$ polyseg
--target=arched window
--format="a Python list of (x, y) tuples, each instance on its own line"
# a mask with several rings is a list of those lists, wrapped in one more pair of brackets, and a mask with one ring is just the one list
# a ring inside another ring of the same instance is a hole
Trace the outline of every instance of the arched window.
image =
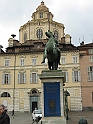
[(48, 20), (50, 19), (50, 13), (47, 14)]
[(1, 97), (11, 97), (9, 93), (7, 92), (3, 92), (1, 95)]
[(24, 42), (26, 42), (27, 38), (27, 34), (25, 32), (24, 37)]
[(42, 39), (43, 33), (44, 32), (40, 29), (38, 29), (36, 34), (38, 39)]
[(55, 29), (54, 34), (55, 39), (59, 40), (58, 39), (58, 33)]
[(41, 12), (39, 14), (41, 19), (42, 17), (43, 19), (43, 12)]
[(34, 90), (32, 90), (32, 94), (37, 94), (37, 92), (34, 88)]

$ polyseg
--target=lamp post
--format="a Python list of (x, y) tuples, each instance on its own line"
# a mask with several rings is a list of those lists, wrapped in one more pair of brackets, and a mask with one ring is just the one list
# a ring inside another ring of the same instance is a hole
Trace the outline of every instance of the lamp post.
[(15, 54), (14, 65), (14, 81), (13, 94), (13, 111), (12, 112), (14, 113), (12, 113), (14, 116), (15, 104), (15, 72), (16, 60), (16, 56)]
[[(13, 93), (13, 108), (12, 115), (14, 115), (15, 105), (15, 72), (16, 60), (16, 55), (14, 54), (15, 55), (14, 62), (14, 80)], [(11, 34), (12, 38), (13, 38), (13, 42), (14, 42), (14, 38), (17, 36), (15, 34)]]

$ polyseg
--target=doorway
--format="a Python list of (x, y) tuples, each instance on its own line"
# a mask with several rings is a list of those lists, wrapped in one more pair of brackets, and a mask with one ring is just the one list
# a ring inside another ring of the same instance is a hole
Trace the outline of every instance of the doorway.
[(35, 109), (36, 107), (38, 110), (37, 106), (37, 102), (32, 102), (32, 113)]

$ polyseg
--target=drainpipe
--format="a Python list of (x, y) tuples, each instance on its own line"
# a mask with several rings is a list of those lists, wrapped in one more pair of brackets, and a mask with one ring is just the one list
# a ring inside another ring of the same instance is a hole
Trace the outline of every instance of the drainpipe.
[(16, 61), (16, 55), (13, 56), (15, 56), (14, 63), (14, 81), (13, 94), (13, 112), (15, 109), (15, 73)]

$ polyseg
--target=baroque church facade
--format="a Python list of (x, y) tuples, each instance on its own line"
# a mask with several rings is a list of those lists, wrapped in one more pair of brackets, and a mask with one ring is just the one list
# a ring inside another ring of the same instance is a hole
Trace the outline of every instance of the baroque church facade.
[(71, 42), (71, 36), (68, 34), (65, 35), (64, 30), (65, 29), (64, 24), (63, 24), (53, 21), (53, 15), (45, 5), (43, 1), (42, 1), (40, 5), (36, 8), (36, 13), (35, 11), (32, 15), (32, 20), (27, 22), (27, 23), (20, 27), (19, 32), (19, 41), (15, 39), (13, 34), (13, 38), (9, 38), (8, 42), (8, 46), (5, 53), (2, 49), (2, 46), (0, 46), (0, 98), (0, 103), (2, 103), (7, 107), (8, 111), (12, 111), (13, 109), (16, 111), (28, 112), (32, 112), (35, 108), (41, 109), (41, 82), (37, 74), (41, 74), (42, 70), (48, 70), (47, 59), (46, 59), (44, 64), (41, 64), (41, 63), (43, 56), (44, 49), (48, 39), (47, 38), (45, 34), (49, 29), (52, 32), (59, 43), (59, 48), (61, 51), (61, 57), (60, 61), (61, 65), (59, 65), (58, 69), (62, 70), (65, 74), (66, 78), (66, 82), (63, 90), (67, 90), (70, 94), (68, 98), (68, 106), (69, 110), (74, 111), (82, 111), (81, 85), (80, 81), (81, 82), (79, 58), (79, 51), (76, 46), (74, 46)]

